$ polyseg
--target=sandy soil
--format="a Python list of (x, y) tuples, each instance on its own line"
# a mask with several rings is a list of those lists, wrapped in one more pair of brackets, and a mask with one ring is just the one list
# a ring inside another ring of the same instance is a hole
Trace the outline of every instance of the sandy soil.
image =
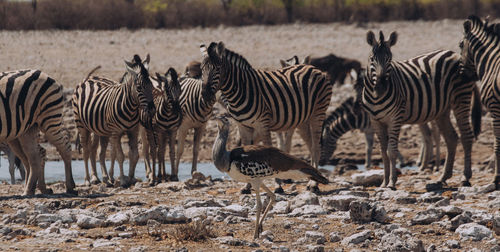
[[(254, 67), (271, 69), (279, 67), (279, 59), (288, 58), (295, 54), (302, 58), (307, 55), (321, 56), (330, 53), (359, 60), (365, 65), (369, 50), (365, 37), (367, 30), (382, 30), (388, 35), (392, 30), (399, 33), (397, 45), (393, 47), (394, 59), (401, 60), (437, 49), (448, 49), (458, 51), (458, 44), (462, 35), (462, 21), (445, 20), (433, 22), (404, 22), (372, 23), (364, 25), (327, 24), (315, 25), (298, 24), (279, 26), (254, 26), (235, 28), (222, 27), (209, 29), (170, 30), (104, 31), (58, 31), (0, 32), (0, 69), (5, 70), (28, 68), (40, 68), (70, 89), (83, 79), (92, 68), (102, 64), (100, 75), (118, 79), (125, 70), (123, 60), (129, 59), (135, 54), (151, 53), (151, 71), (163, 72), (172, 65), (180, 72), (190, 60), (200, 60), (199, 44), (214, 41), (224, 41), (227, 47), (245, 56)], [(487, 184), (492, 173), (481, 169), (492, 152), (493, 139), (491, 128), (491, 119), (487, 115), (483, 119), (483, 132), (474, 145), (473, 154), (474, 174), (472, 184)], [(148, 236), (144, 227), (133, 227), (139, 235), (129, 240), (129, 245), (140, 244), (168, 249), (182, 247), (211, 250), (220, 246), (212, 242), (198, 243), (191, 242), (183, 243), (168, 238), (156, 243), (155, 238)], [(364, 159), (364, 138), (360, 132), (347, 133), (340, 141), (334, 159), (353, 159), (361, 164)], [(185, 197), (184, 191), (174, 192), (162, 189), (147, 188), (131, 193), (131, 200), (140, 197), (146, 206), (169, 203)], [(400, 149), (404, 157), (412, 161), (417, 158), (421, 140), (417, 127), (405, 126), (401, 132)], [(237, 204), (239, 197), (238, 189), (241, 184), (231, 183), (216, 183), (215, 187), (210, 187), (202, 192), (191, 192), (189, 196), (204, 197), (204, 193), (227, 198)], [(279, 244), (288, 245), (299, 237), (295, 233), (284, 229), (280, 224), (285, 218), (281, 217), (268, 222), (265, 229), (272, 229)], [(2, 213), (11, 211), (6, 205), (24, 203), (28, 199), (9, 197), (21, 193), (21, 186), (1, 185), (0, 190), (3, 197), (0, 201), (4, 206)], [(216, 134), (215, 122), (210, 121), (207, 127), (208, 131), (201, 145), (200, 156), (201, 162), (209, 162), (212, 144)], [(452, 238), (457, 239), (456, 234), (443, 231), (445, 235), (425, 235), (425, 227), (413, 226), (411, 232), (417, 232), (426, 245), (433, 243), (438, 244)], [(361, 225), (345, 224), (330, 219), (322, 229), (326, 234), (342, 226), (346, 234), (353, 234)], [(413, 173), (405, 173), (400, 179), (399, 188), (420, 195), (424, 190), (421, 184), (415, 185), (408, 183)], [(341, 103), (352, 91), (349, 85), (334, 88), (331, 109)], [(230, 228), (235, 237), (251, 240), (250, 231), (254, 226), (241, 223)], [(297, 133), (294, 137), (292, 153), (303, 158), (310, 157), (306, 148)], [(456, 187), (460, 178), (463, 153), (459, 145), (455, 166), (456, 170), (450, 185)], [(113, 201), (117, 196), (112, 193), (106, 199), (86, 197), (79, 198), (91, 205), (103, 201)], [(192, 136), (188, 136), (187, 143), (182, 162), (190, 162)], [(93, 238), (108, 232), (110, 228), (88, 232), (88, 237)], [(67, 108), (67, 126), (74, 132), (70, 108)], [(476, 243), (463, 243), (461, 248), (487, 247)], [(227, 231), (222, 222), (214, 226), (221, 234)], [(437, 179), (439, 173), (420, 175), (425, 179)], [(320, 189), (327, 191), (341, 188), (333, 184)], [(377, 143), (374, 152), (375, 161), (380, 160)], [(329, 250), (338, 247), (338, 242), (324, 246)], [(58, 248), (66, 250), (75, 244), (62, 244)], [(53, 149), (49, 149), (49, 158), (58, 158)], [(445, 146), (442, 140), (441, 157), (445, 157)], [(426, 206), (410, 205), (416, 209), (425, 209)], [(300, 184), (296, 187), (299, 192), (305, 188)], [(476, 200), (484, 203), (488, 200), (484, 197)], [(371, 195), (375, 188), (366, 188)], [(371, 244), (366, 250), (376, 249)], [(308, 221), (293, 219), (298, 223)], [(40, 201), (52, 201), (49, 197)], [(216, 113), (222, 110), (218, 107)]]

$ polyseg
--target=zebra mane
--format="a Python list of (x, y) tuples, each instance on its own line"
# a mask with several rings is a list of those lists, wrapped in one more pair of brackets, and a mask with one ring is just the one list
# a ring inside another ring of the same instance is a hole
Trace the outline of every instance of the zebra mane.
[(225, 59), (234, 64), (238, 67), (240, 68), (247, 69), (253, 69), (253, 68), (249, 62), (241, 55), (226, 48), (224, 51), (225, 51), (224, 55)]
[(478, 26), (484, 30), (488, 35), (492, 35), (496, 36), (500, 38), (500, 24), (497, 23), (489, 24), (489, 20), (487, 19), (483, 22), (478, 16), (472, 15), (468, 17), (468, 21), (469, 20), (472, 22), (473, 26)]

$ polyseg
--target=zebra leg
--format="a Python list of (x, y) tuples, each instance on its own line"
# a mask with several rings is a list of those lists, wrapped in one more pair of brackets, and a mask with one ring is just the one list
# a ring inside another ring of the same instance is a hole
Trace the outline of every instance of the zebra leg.
[[(192, 165), (191, 174), (195, 172), (197, 169), (197, 162), (200, 145), (201, 140), (206, 130), (205, 125), (202, 126), (197, 128), (195, 128), (193, 143), (193, 154)], [(176, 161), (177, 165), (177, 170), (178, 168), (180, 159), (177, 159)]]
[[(187, 136), (188, 130), (189, 130), (185, 123), (183, 123), (177, 132), (177, 146), (176, 161), (175, 165), (177, 170), (178, 170), (179, 164), (184, 150), (184, 146), (185, 140)], [(191, 172), (192, 173), (197, 170), (196, 169), (197, 155), (198, 154), (199, 142), (197, 146), (196, 147), (193, 143), (193, 164)], [(199, 128), (195, 128), (195, 136), (198, 129)], [(196, 151), (196, 158), (195, 155), (195, 149)]]
[(399, 152), (398, 147), (399, 138), (401, 126), (399, 123), (393, 123), (389, 129), (389, 137), (388, 142), (390, 165), (390, 178), (391, 180), (389, 182), (388, 187), (392, 189), (396, 189), (397, 176), (396, 165), (396, 160), (398, 157)]
[(433, 144), (435, 147), (435, 152), (434, 156), (435, 160), (433, 167), (437, 171), (439, 171), (440, 164), (441, 160), (440, 155), (440, 136), (439, 129), (436, 122), (434, 121), (432, 122), (431, 123), (431, 128), (433, 140)]
[(138, 144), (138, 138), (139, 128), (138, 126), (133, 129), (132, 130), (127, 132), (129, 149), (129, 174), (128, 179), (129, 177), (129, 183), (127, 187), (131, 185), (136, 183), (137, 181), (135, 178), (135, 169), (139, 159)]
[(373, 148), (374, 138), (374, 132), (372, 128), (365, 130), (365, 137), (366, 141), (365, 148), (366, 152), (365, 163), (365, 168), (367, 169), (371, 168), (371, 160)]
[(119, 165), (120, 173), (119, 178), (120, 182), (120, 186), (125, 187), (128, 185), (128, 180), (124, 175), (123, 167), (124, 159), (124, 155), (123, 150), (121, 144), (121, 135), (115, 135), (111, 137), (112, 147), (114, 150), (112, 151), (116, 151), (117, 159)]
[(24, 152), (20, 142), (19, 143), (19, 139), (15, 139), (9, 142), (8, 141), (8, 145), (12, 154), (12, 156), (16, 157), (17, 156), (21, 162), (21, 166), (22, 164), (24, 166), (26, 170), (25, 185), (27, 184), (30, 173), (28, 158)]
[[(9, 165), (9, 171), (11, 178), (11, 184), (15, 184), (15, 161), (16, 157), (12, 150), (8, 149), (3, 151), (7, 154)], [(21, 169), (20, 170), (21, 172)]]
[(286, 133), (285, 134), (284, 152), (289, 153), (291, 152), (292, 140), (293, 134), (295, 130), (295, 129), (284, 132)]
[(423, 171), (428, 167), (429, 161), (431, 158), (433, 150), (432, 143), (431, 135), (431, 131), (427, 124), (426, 123), (422, 124), (419, 124), (419, 128), (421, 132), (422, 142), (421, 150), (419, 155), (419, 159), (416, 164), (419, 164), (419, 171)]
[(42, 175), (43, 169), (41, 166), (41, 159), (37, 141), (38, 137), (38, 127), (33, 127), (26, 131), (23, 136), (19, 137), (19, 142), (28, 160), (29, 166), (31, 170), (30, 175), (27, 186), (24, 193), (26, 195), (33, 195), (35, 192), (35, 186), (44, 194), (53, 194), (52, 190), (46, 188), (45, 181), (42, 180)]
[(109, 142), (109, 137), (105, 136), (100, 136), (99, 139), (100, 148), (99, 159), (100, 164), (102, 173), (102, 182), (104, 183), (108, 186), (112, 186), (114, 181), (112, 168), (111, 170), (110, 168), (109, 174), (108, 174), (105, 162), (106, 156), (107, 147)]
[(166, 182), (168, 181), (168, 177), (166, 173), (165, 160), (165, 156), (166, 146), (167, 136), (165, 132), (162, 132), (158, 133), (158, 140), (159, 138), (158, 144), (159, 144), (157, 152), (158, 152), (158, 181), (161, 182), (162, 180)]
[(384, 167), (384, 179), (381, 185), (381, 187), (387, 187), (389, 182), (390, 174), (390, 166), (389, 157), (387, 152), (388, 144), (388, 139), (387, 126), (384, 124), (375, 120), (372, 120), (372, 124), (380, 143), (381, 153), (383, 163)]
[(88, 163), (89, 159), (90, 147), (91, 138), (90, 137), (90, 132), (82, 128), (79, 128), (80, 140), (83, 150), (83, 156), (85, 171), (85, 175), (84, 182), (85, 180), (85, 185), (88, 186), (90, 185), (90, 179)]
[(447, 152), (444, 171), (438, 183), (442, 185), (446, 185), (446, 180), (452, 177), (453, 170), (453, 165), (455, 157), (456, 149), (457, 145), (458, 137), (453, 126), (450, 121), (449, 112), (437, 119), (437, 123), (440, 131), (444, 138), (447, 148)]
[(91, 171), (91, 178), (90, 183), (93, 184), (100, 184), (101, 182), (97, 176), (96, 165), (97, 147), (99, 143), (99, 137), (98, 135), (94, 133), (93, 136), (90, 151)]
[(460, 138), (462, 145), (464, 153), (464, 166), (463, 177), (461, 182), (463, 186), (471, 186), (470, 181), (472, 174), (471, 165), (471, 161), (472, 147), (474, 139), (474, 135), (471, 124), (470, 117), (470, 107), (467, 103), (467, 106), (462, 106), (453, 110), (456, 119), (460, 134)]
[(65, 129), (61, 127), (56, 131), (53, 130), (56, 128), (45, 129), (47, 130), (41, 129), (45, 134), (45, 138), (53, 145), (55, 146), (58, 152), (61, 156), (64, 162), (65, 170), (66, 193), (71, 194), (77, 194), (77, 191), (75, 189), (75, 184), (72, 173), (72, 164), (71, 166), (72, 159), (71, 144), (68, 135), (62, 130)]
[(176, 164), (175, 153), (175, 143), (177, 132), (175, 131), (169, 131), (167, 134), (168, 141), (169, 145), (169, 154), (171, 166), (171, 170), (170, 181), (179, 181), (178, 174), (178, 166), (174, 165)]
[(147, 131), (144, 127), (140, 126), (140, 133), (142, 144), (142, 146), (141, 151), (144, 159), (146, 178), (148, 179), (150, 186), (154, 185), (156, 178), (155, 180), (156, 175), (154, 171), (152, 172), (150, 156), (150, 152), (151, 152), (148, 138)]
[(491, 117), (493, 117), (493, 129), (495, 137), (494, 152), (496, 156), (495, 161), (495, 171), (494, 178), (492, 182), (495, 184), (497, 190), (499, 190), (500, 188), (500, 117), (496, 114), (495, 114)]

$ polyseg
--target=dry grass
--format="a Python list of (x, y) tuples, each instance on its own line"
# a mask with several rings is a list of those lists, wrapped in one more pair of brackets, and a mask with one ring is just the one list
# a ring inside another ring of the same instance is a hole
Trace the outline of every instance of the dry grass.
[(179, 242), (186, 241), (193, 241), (195, 242), (204, 241), (208, 239), (217, 237), (215, 230), (204, 222), (202, 221), (193, 221), (193, 222), (185, 224), (178, 225), (174, 230), (172, 234), (172, 237)]
[(80, 29), (103, 30), (126, 28), (132, 29), (141, 28), (166, 28), (211, 27), (220, 25), (235, 26), (259, 24), (280, 24), (298, 21), (310, 23), (341, 22), (356, 22), (402, 20), (434, 20), (446, 18), (463, 19), (472, 13), (484, 16), (489, 15), (496, 18), (500, 12), (500, 1), (460, 0), (304, 0), (293, 0), (291, 12), (287, 13), (282, 0), (261, 1), (253, 0), (233, 0), (224, 8), (221, 1), (213, 0), (108, 0), (38, 0), (36, 5), (25, 1), (0, 1), (0, 29), (15, 30), (54, 29)]

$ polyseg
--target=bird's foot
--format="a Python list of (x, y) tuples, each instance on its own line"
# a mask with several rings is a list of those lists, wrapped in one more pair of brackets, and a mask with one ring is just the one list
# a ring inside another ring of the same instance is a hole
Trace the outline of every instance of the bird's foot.
[(240, 191), (241, 194), (251, 194), (251, 190), (252, 189), (248, 188), (244, 187), (246, 188), (242, 188)]

